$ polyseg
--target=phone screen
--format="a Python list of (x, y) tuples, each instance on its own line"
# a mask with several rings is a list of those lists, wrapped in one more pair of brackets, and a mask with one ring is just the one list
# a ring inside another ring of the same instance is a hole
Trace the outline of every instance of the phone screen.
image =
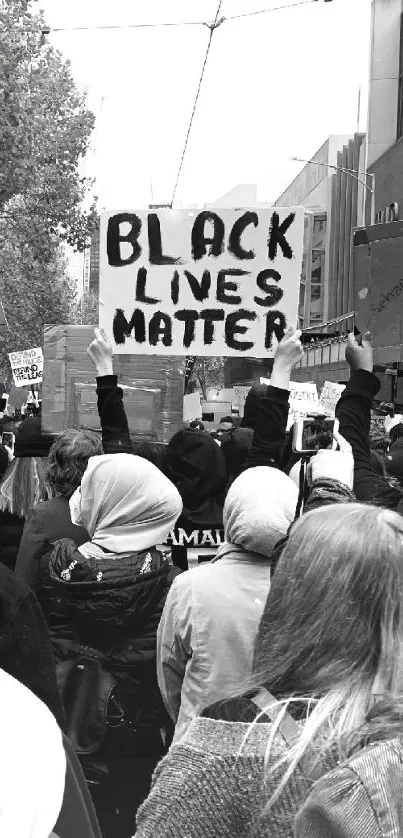
[(2, 439), (2, 443), (3, 445), (7, 445), (9, 448), (13, 449), (14, 445), (14, 434), (11, 432), (3, 432)]
[(333, 445), (333, 440), (334, 420), (330, 418), (326, 419), (308, 419), (304, 420), (302, 438), (302, 451), (318, 451), (322, 449), (331, 449)]

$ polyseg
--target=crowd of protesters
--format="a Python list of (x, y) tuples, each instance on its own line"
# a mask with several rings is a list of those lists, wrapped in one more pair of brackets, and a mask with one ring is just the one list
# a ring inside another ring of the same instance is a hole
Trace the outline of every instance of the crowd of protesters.
[[(56, 438), (42, 433), (40, 417), (27, 417), (17, 428), (14, 452), (0, 445), (0, 628), (1, 734), (0, 835), (18, 838), (261, 838), (358, 838), (403, 836), (403, 423), (395, 422), (376, 444), (371, 433), (371, 409), (380, 385), (373, 371), (373, 352), (369, 336), (349, 336), (346, 353), (351, 375), (336, 409), (335, 445), (312, 452), (306, 469), (287, 432), (291, 371), (302, 355), (300, 332), (289, 328), (276, 350), (270, 386), (255, 385), (248, 396), (240, 428), (227, 416), (213, 435), (197, 420), (174, 435), (168, 445), (132, 441), (108, 339), (98, 329), (88, 351), (95, 368), (101, 433), (69, 429)], [(186, 547), (194, 533), (200, 533), (199, 545), (218, 533), (218, 545), (189, 570)]]

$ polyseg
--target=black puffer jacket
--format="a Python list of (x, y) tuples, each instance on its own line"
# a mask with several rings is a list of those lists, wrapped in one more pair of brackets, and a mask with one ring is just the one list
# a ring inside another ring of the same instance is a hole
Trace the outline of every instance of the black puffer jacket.
[(165, 717), (156, 678), (156, 634), (162, 611), (169, 588), (176, 572), (158, 550), (152, 549), (121, 559), (115, 557), (98, 560), (84, 558), (73, 541), (64, 538), (55, 543), (52, 553), (44, 557), (41, 563), (39, 597), (49, 625), (56, 662), (69, 658), (69, 649), (78, 644), (91, 647), (107, 657), (109, 670), (118, 681), (127, 711), (137, 720), (141, 711), (141, 725), (146, 729), (158, 729)]

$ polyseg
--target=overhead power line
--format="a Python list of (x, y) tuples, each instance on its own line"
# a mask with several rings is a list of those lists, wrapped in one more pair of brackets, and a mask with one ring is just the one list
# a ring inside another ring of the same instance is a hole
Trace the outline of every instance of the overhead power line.
[[(265, 9), (259, 10), (252, 12), (247, 12), (225, 17), (226, 21), (234, 20), (266, 14), (282, 10), (295, 8), (299, 6), (308, 5), (314, 2), (317, 2), (317, 0), (298, 0), (300, 1), (295, 3), (269, 8), (271, 9)], [(329, 0), (325, 0), (325, 2), (329, 2)]]
[[(216, 21), (212, 22), (200, 21), (177, 21), (153, 23), (119, 24), (92, 25), (86, 26), (52, 27), (43, 27), (42, 32), (44, 36), (54, 33), (62, 32), (85, 31), (129, 30), (130, 29), (147, 29), (169, 27), (198, 26), (205, 26), (210, 29), (210, 33), (216, 26)], [(267, 8), (251, 12), (247, 12), (234, 15), (224, 16), (219, 23), (224, 22), (271, 13), (283, 10), (292, 9), (299, 6), (308, 5), (319, 0), (298, 0), (298, 2), (285, 4), (275, 7)], [(324, 0), (324, 2), (331, 2), (331, 0)]]
[(170, 206), (172, 208), (176, 195), (178, 185), (182, 170), (191, 131), (197, 106), (198, 101), (211, 46), (213, 35), (218, 26), (222, 24), (224, 18), (218, 19), (222, 4), (222, 0), (219, 0), (214, 22), (214, 23), (210, 25), (210, 35), (200, 76), (195, 99), (190, 119), (183, 150), (173, 192)]

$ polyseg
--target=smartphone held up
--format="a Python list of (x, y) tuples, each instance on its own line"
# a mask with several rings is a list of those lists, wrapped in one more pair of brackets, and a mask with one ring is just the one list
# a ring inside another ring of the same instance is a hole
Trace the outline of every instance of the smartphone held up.
[(337, 419), (323, 416), (309, 416), (296, 421), (293, 427), (293, 450), (295, 453), (307, 456), (312, 456), (320, 450), (326, 449), (333, 450), (337, 450), (337, 442), (334, 436), (339, 430), (339, 423)]

